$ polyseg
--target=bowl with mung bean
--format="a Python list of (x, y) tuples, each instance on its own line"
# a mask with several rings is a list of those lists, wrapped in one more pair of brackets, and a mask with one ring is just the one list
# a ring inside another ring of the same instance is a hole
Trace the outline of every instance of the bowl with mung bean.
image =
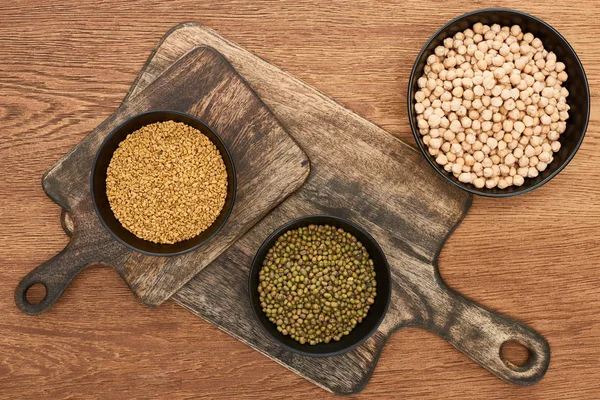
[(339, 217), (323, 215), (313, 215), (292, 220), (275, 230), (261, 245), (252, 262), (249, 274), (249, 292), (251, 307), (264, 331), (280, 345), (290, 351), (308, 356), (321, 357), (345, 353), (360, 345), (375, 332), (386, 314), (391, 299), (391, 278), (389, 266), (382, 250), (373, 237), (361, 227), (350, 221)]
[(578, 56), (564, 37), (546, 22), (523, 12), (506, 9), (485, 9), (467, 13), (445, 24), (425, 44), (417, 57), (410, 76), (407, 101), (410, 125), (417, 144), (430, 165), (449, 182), (470, 193), (492, 197), (506, 197), (526, 193), (545, 184), (563, 170), (575, 155), (584, 138), (590, 115), (590, 94), (586, 75)]
[(226, 146), (218, 134), (202, 121), (190, 115), (174, 111), (152, 111), (134, 116), (121, 124), (108, 135), (98, 150), (91, 172), (91, 194), (95, 210), (104, 227), (120, 242), (132, 249), (148, 255), (165, 256), (178, 255), (198, 248), (214, 236), (227, 221), (235, 202), (236, 180), (234, 163)]

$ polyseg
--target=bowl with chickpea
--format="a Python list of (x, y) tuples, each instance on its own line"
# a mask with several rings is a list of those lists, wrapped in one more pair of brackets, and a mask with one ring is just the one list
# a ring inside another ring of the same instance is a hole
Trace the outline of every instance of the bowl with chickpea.
[(575, 51), (561, 34), (542, 20), (518, 11), (506, 9), (486, 9), (467, 13), (447, 23), (428, 40), (416, 59), (409, 81), (408, 98), (409, 121), (418, 146), (433, 168), (450, 182), (471, 193), (492, 197), (507, 197), (525, 193), (541, 186), (558, 174), (573, 158), (585, 136), (590, 114), (590, 93), (585, 71)]

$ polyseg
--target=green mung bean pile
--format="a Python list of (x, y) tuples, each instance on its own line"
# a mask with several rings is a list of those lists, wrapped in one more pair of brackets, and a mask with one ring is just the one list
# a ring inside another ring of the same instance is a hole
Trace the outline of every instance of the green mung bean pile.
[(332, 340), (338, 341), (364, 319), (375, 299), (377, 282), (373, 262), (363, 244), (350, 233), (330, 225), (310, 225), (285, 232), (268, 251), (259, 274), (259, 283), (258, 290), (262, 310), (283, 335), (287, 335), (302, 344), (328, 343)]

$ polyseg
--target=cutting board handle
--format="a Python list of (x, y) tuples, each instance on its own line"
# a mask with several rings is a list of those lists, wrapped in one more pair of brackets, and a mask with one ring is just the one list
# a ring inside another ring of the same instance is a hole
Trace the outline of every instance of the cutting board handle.
[[(25, 276), (20, 282), (15, 291), (15, 302), (18, 308), (25, 313), (31, 315), (36, 315), (50, 308), (59, 298), (66, 288), (79, 272), (91, 264), (84, 253), (76, 250), (71, 242), (65, 249), (48, 261), (40, 265)], [(38, 303), (31, 303), (27, 298), (27, 291), (36, 284), (40, 284), (44, 286), (46, 293), (43, 299)]]
[[(519, 322), (496, 312), (489, 310), (454, 291), (444, 286), (447, 296), (447, 303), (449, 307), (434, 319), (434, 331), (457, 348), (495, 375), (511, 383), (524, 386), (532, 385), (542, 379), (549, 365), (550, 359), (550, 347), (544, 337), (534, 330)], [(529, 352), (529, 357), (524, 365), (518, 366), (505, 359), (502, 354), (502, 349), (505, 344), (513, 341), (525, 346)]]

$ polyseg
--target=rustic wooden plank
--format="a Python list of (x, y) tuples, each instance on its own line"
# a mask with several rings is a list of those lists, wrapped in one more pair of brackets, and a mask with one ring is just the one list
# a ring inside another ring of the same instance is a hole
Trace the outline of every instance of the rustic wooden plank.
[[(58, 222), (60, 210), (42, 191), (39, 178), (51, 165), (117, 109), (139, 70), (161, 36), (172, 26), (184, 20), (199, 21), (312, 85), (407, 142), (414, 143), (406, 117), (406, 84), (413, 60), (425, 40), (443, 23), (461, 13), (487, 6), (479, 1), (446, 3), (430, 0), (328, 2), (305, 0), (290, 2), (231, 0), (216, 2), (146, 0), (138, 2), (79, 0), (48, 3), (17, 0), (0, 4), (0, 113), (3, 123), (0, 141), (0, 224), (2, 228), (0, 254), (0, 352), (6, 362), (0, 364), (1, 398), (145, 398), (154, 397), (215, 399), (336, 398), (170, 301), (157, 308), (142, 307), (118, 275), (108, 268), (91, 268), (76, 278), (51, 312), (32, 318), (19, 312), (11, 298), (16, 284), (24, 274), (62, 249), (68, 241)], [(593, 399), (600, 390), (599, 345), (596, 332), (600, 329), (600, 270), (595, 266), (600, 256), (600, 193), (597, 180), (600, 166), (595, 157), (600, 149), (600, 107), (597, 99), (600, 80), (600, 48), (597, 44), (599, 11), (594, 1), (558, 3), (507, 0), (501, 5), (529, 12), (549, 22), (567, 38), (582, 59), (592, 87), (592, 117), (586, 138), (573, 162), (549, 184), (525, 196), (500, 201), (476, 197), (467, 216), (441, 252), (439, 264), (443, 276), (454, 288), (487, 305), (528, 323), (548, 337), (552, 347), (552, 363), (543, 381), (528, 388), (503, 383), (433, 334), (417, 329), (404, 329), (388, 341), (370, 383), (355, 399), (407, 398), (438, 399), (441, 392), (448, 398), (475, 399)]]
[[(18, 306), (30, 313), (37, 313), (46, 309), (57, 299), (68, 284), (82, 268), (99, 263), (115, 268), (144, 304), (159, 305), (215, 258), (271, 209), (303, 183), (309, 172), (308, 160), (303, 152), (286, 133), (271, 112), (219, 54), (208, 48), (197, 48), (190, 51), (143, 91), (124, 102), (120, 109), (97, 128), (45, 174), (42, 184), (46, 193), (72, 216), (76, 223), (71, 243), (61, 253), (26, 276), (17, 290), (16, 298)], [(238, 184), (235, 203), (229, 220), (217, 235), (199, 249), (185, 254), (166, 258), (140, 254), (122, 245), (104, 230), (92, 207), (89, 183), (89, 172), (96, 153), (103, 140), (113, 129), (133, 115), (150, 110), (172, 110), (185, 112), (197, 116), (218, 132), (229, 149), (236, 167)], [(45, 284), (48, 294), (43, 302), (34, 306), (24, 301), (23, 292), (31, 283)]]

